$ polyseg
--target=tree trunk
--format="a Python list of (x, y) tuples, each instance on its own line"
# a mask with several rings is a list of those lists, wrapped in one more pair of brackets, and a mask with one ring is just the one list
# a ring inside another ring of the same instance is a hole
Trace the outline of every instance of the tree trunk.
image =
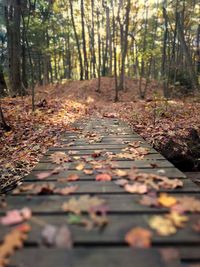
[(192, 59), (189, 48), (188, 47), (185, 39), (184, 32), (183, 24), (181, 18), (179, 11), (177, 14), (177, 19), (178, 33), (179, 41), (180, 39), (180, 44), (183, 50), (187, 64), (188, 73), (190, 77), (193, 89), (198, 89), (199, 87), (197, 75), (196, 75), (194, 66), (193, 65)]
[(83, 48), (84, 62), (84, 68), (85, 78), (87, 81), (88, 77), (88, 66), (87, 55), (86, 46), (85, 31), (84, 15), (84, 0), (81, 0), (81, 17), (82, 33)]
[(130, 0), (128, 0), (126, 8), (125, 23), (125, 29), (124, 33), (122, 37), (122, 41), (121, 54), (122, 54), (121, 61), (121, 67), (120, 80), (119, 87), (122, 91), (124, 88), (124, 83), (125, 65), (125, 61), (127, 53), (128, 43), (128, 35), (129, 23), (130, 5)]
[(80, 45), (77, 32), (76, 29), (74, 18), (73, 7), (72, 0), (69, 0), (70, 7), (71, 19), (74, 32), (76, 43), (78, 51), (78, 55), (80, 67), (80, 80), (83, 80), (83, 65), (82, 58), (81, 54)]
[(6, 96), (7, 95), (5, 89), (7, 89), (7, 87), (4, 77), (3, 70), (3, 68), (0, 63), (0, 97)]

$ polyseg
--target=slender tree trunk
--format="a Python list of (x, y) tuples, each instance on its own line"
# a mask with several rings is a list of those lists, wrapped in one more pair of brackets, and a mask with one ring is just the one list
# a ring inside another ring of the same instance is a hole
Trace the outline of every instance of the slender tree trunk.
[(101, 46), (100, 31), (100, 25), (99, 14), (100, 16), (99, 12), (100, 13), (98, 9), (97, 12), (97, 19), (98, 35), (98, 83), (97, 92), (100, 92), (101, 88), (100, 89), (101, 85)]
[(193, 89), (198, 89), (199, 87), (197, 75), (196, 75), (190, 52), (190, 51), (187, 45), (184, 34), (184, 30), (180, 14), (178, 11), (177, 15), (178, 19), (177, 17), (178, 35), (180, 42), (180, 44), (183, 50), (187, 64), (188, 73), (190, 77)]
[(122, 38), (122, 45), (121, 49), (122, 51), (121, 63), (121, 67), (120, 80), (119, 87), (122, 91), (124, 88), (124, 82), (125, 66), (125, 61), (127, 53), (128, 43), (128, 36), (129, 22), (130, 6), (130, 0), (128, 0), (126, 8), (125, 23), (125, 31)]
[(80, 80), (83, 80), (83, 65), (81, 52), (80, 45), (77, 32), (76, 29), (74, 18), (73, 7), (72, 0), (69, 0), (70, 8), (71, 19), (74, 32), (76, 43), (78, 51), (78, 55), (80, 67)]
[(84, 0), (81, 0), (81, 17), (82, 33), (83, 48), (84, 62), (84, 68), (85, 78), (87, 81), (88, 77), (88, 66), (87, 55), (86, 46), (85, 31), (84, 15)]
[(8, 88), (7, 87), (4, 77), (3, 70), (3, 68), (0, 63), (0, 97), (6, 96), (6, 91), (4, 90)]

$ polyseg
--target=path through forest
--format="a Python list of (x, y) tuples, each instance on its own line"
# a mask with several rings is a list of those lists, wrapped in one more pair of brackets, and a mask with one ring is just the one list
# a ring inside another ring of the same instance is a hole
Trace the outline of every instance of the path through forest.
[[(6, 245), (7, 255), (12, 255), (9, 266), (36, 266), (33, 257), (37, 258), (37, 266), (81, 266), (89, 267), (96, 266), (133, 266), (133, 261), (136, 266), (163, 266), (190, 266), (190, 262), (200, 262), (199, 252), (200, 237), (198, 233), (200, 220), (199, 213), (200, 201), (198, 197), (200, 189), (138, 135), (132, 132), (130, 128), (124, 123), (115, 118), (106, 118), (90, 117), (90, 119), (82, 120), (74, 124), (73, 130), (68, 131), (63, 134), (59, 147), (51, 147), (29, 175), (25, 177), (24, 182), (4, 199), (4, 207), (1, 211), (0, 223), (4, 225), (0, 228), (1, 238), (8, 236), (13, 239), (14, 234), (23, 235), (23, 238), (19, 238), (17, 247), (24, 242), (24, 247), (13, 254), (12, 248), (16, 245), (6, 239), (0, 247)], [(13, 225), (24, 222), (28, 224), (17, 228)], [(131, 246), (135, 249), (130, 250), (127, 245)]]

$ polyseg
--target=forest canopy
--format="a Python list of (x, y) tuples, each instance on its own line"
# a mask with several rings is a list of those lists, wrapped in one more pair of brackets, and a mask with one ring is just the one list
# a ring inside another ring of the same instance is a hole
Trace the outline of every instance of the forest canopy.
[[(166, 97), (170, 96), (172, 88), (182, 85), (187, 93), (198, 88), (198, 75), (200, 71), (200, 54), (199, 50), (200, 34), (199, 14), (200, 8), (197, 0), (178, 0), (174, 1), (162, 0), (107, 0), (98, 1), (90, 0), (3, 0), (0, 6), (0, 43), (0, 78), (0, 94), (24, 95), (29, 92), (26, 88), (32, 88), (32, 93), (36, 84), (43, 85), (67, 79), (76, 79), (85, 80), (98, 77), (98, 87), (96, 91), (100, 91), (101, 76), (115, 77), (116, 99), (118, 101), (118, 90), (124, 90), (124, 76), (139, 78), (140, 97), (145, 98), (148, 83), (152, 79), (159, 80), (163, 86), (163, 92)], [(146, 79), (145, 85), (141, 84), (142, 79)]]

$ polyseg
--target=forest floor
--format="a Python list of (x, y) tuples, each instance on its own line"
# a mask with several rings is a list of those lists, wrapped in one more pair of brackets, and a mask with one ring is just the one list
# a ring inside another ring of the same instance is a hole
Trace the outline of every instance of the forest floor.
[(19, 180), (31, 170), (36, 164), (49, 147), (58, 144), (60, 135), (67, 130), (73, 130), (72, 123), (84, 117), (88, 117), (93, 114), (105, 117), (117, 117), (128, 122), (132, 129), (139, 134), (156, 149), (183, 171), (200, 170), (200, 118), (199, 114), (200, 106), (200, 97), (193, 97), (181, 98), (177, 96), (170, 100), (165, 100), (162, 96), (161, 86), (155, 81), (151, 82), (148, 89), (146, 100), (140, 100), (138, 90), (138, 81), (127, 78), (125, 82), (125, 90), (119, 94), (120, 101), (116, 103), (113, 102), (114, 96), (114, 78), (101, 78), (101, 93), (95, 91), (97, 87), (97, 79), (86, 81), (68, 81), (63, 83), (40, 87), (36, 87), (36, 110), (33, 114), (31, 111), (31, 97), (3, 98), (2, 105), (6, 120), (12, 128), (10, 132), (5, 132), (0, 128), (0, 174), (1, 178), (0, 185), (0, 191), (13, 182)]

